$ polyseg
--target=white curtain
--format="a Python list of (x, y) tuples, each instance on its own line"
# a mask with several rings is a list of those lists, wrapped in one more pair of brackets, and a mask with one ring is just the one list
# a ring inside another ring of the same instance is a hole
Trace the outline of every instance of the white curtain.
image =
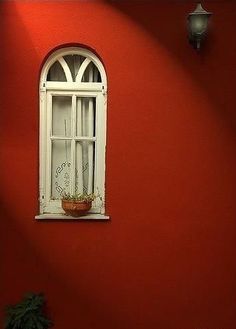
[[(52, 148), (51, 167), (52, 171), (51, 176), (51, 197), (58, 200), (64, 192), (81, 193), (92, 193), (94, 182), (94, 142), (88, 139), (95, 137), (95, 111), (96, 109), (95, 98), (91, 97), (76, 97), (76, 102), (75, 117), (72, 117), (72, 96), (52, 96), (52, 136), (53, 134)], [(90, 63), (84, 74), (83, 80), (87, 82), (98, 82), (98, 71), (94, 64)], [(84, 59), (79, 56), (73, 58), (65, 58), (70, 69), (74, 80), (81, 64)], [(71, 172), (71, 148), (73, 145), (70, 140), (57, 139), (57, 137), (64, 137), (68, 137), (75, 138), (75, 151), (74, 149), (75, 159), (75, 172)], [(53, 79), (62, 79), (63, 75), (63, 70), (58, 70), (59, 66), (54, 65), (50, 70), (50, 79), (56, 81)], [(87, 141), (78, 141), (76, 138), (87, 137)], [(71, 186), (72, 182), (72, 175), (74, 175), (75, 186)], [(76, 120), (76, 125), (71, 124), (72, 120)]]

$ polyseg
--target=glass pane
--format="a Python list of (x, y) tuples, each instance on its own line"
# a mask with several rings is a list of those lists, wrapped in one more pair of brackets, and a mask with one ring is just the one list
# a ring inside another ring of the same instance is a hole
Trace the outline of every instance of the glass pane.
[(76, 157), (75, 166), (76, 170), (75, 175), (75, 192), (78, 193), (85, 193), (89, 194), (94, 192), (94, 159), (95, 147), (94, 142), (84, 141), (82, 142), (77, 142), (76, 145)]
[(96, 99), (93, 97), (81, 97), (76, 99), (76, 105), (77, 118), (76, 127), (76, 135), (78, 136), (89, 137), (93, 137), (95, 136), (96, 108)]
[(93, 62), (91, 62), (86, 69), (84, 73), (82, 78), (82, 82), (101, 82), (101, 78), (100, 73), (97, 68)]
[(57, 60), (51, 67), (48, 73), (47, 77), (47, 81), (67, 81), (66, 78), (64, 71), (61, 65)]
[(75, 82), (77, 74), (81, 65), (85, 58), (85, 57), (77, 55), (67, 55), (65, 56), (64, 57), (65, 61), (66, 61), (69, 68), (70, 69), (73, 80)]
[(53, 96), (52, 99), (52, 132), (53, 136), (63, 136), (70, 137), (71, 135), (71, 117), (72, 97), (70, 96)]
[(70, 157), (71, 151), (71, 141), (55, 140), (52, 143), (52, 151), (51, 174), (52, 172), (51, 181), (51, 199), (60, 199), (64, 192), (70, 192), (71, 163)]

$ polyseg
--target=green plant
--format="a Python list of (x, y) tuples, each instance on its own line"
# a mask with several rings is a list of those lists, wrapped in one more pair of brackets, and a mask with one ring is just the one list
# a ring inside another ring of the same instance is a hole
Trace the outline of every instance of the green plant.
[(91, 202), (95, 200), (96, 198), (100, 198), (101, 201), (102, 199), (98, 192), (98, 194), (90, 193), (92, 194), (80, 193), (72, 194), (68, 193), (64, 193), (62, 196), (62, 200), (75, 201), (87, 202)]
[(73, 201), (90, 202), (92, 201), (96, 198), (95, 194), (83, 194), (85, 193), (81, 194), (82, 193), (75, 194), (65, 193), (62, 195), (62, 199), (64, 200)]
[(6, 320), (4, 328), (7, 329), (45, 329), (49, 328), (52, 324), (51, 320), (46, 317), (43, 311), (43, 308), (45, 304), (45, 298), (43, 294), (27, 293), (22, 301), (14, 305), (7, 306), (6, 311)]

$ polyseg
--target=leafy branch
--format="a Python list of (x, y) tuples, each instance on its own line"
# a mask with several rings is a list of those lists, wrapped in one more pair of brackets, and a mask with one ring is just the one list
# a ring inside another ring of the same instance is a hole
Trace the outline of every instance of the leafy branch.
[(22, 301), (14, 305), (7, 306), (6, 311), (6, 319), (4, 329), (47, 329), (52, 325), (52, 321), (45, 317), (43, 312), (43, 308), (45, 303), (45, 298), (43, 294), (28, 293), (22, 300)]

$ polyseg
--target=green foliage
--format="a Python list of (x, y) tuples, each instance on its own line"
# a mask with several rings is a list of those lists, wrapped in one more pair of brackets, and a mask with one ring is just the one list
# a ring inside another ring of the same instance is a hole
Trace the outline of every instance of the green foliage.
[(4, 329), (45, 329), (49, 328), (52, 324), (51, 320), (46, 318), (43, 312), (43, 308), (45, 303), (45, 299), (43, 294), (28, 293), (22, 300), (22, 301), (14, 305), (7, 306), (6, 311), (6, 320), (5, 324)]
[(95, 199), (100, 196), (95, 194), (94, 193), (88, 194), (83, 193), (83, 194), (80, 193), (76, 194), (64, 193), (62, 196), (62, 200), (77, 201), (86, 202), (90, 202), (95, 200)]

